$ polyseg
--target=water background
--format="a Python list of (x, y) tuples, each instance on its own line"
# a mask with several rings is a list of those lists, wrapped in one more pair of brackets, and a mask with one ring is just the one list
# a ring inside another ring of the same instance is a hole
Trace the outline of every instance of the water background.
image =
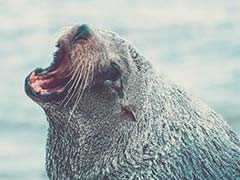
[(236, 132), (240, 135), (240, 22), (240, 1), (212, 0), (211, 1), (191, 0), (180, 1), (176, 0), (150, 0), (146, 1), (134, 0), (105, 1), (101, 0), (60, 1), (9, 0), (11, 1), (0, 1), (0, 124), (0, 179), (32, 179), (47, 179), (44, 167), (44, 161), (47, 126), (43, 111), (25, 95), (23, 90), (24, 78), (35, 66), (44, 67), (49, 65), (52, 60), (52, 55), (56, 38), (63, 27), (72, 25), (85, 23), (92, 24), (97, 27), (115, 31), (133, 43), (142, 54), (154, 63), (158, 69), (172, 78), (200, 97), (222, 114)]

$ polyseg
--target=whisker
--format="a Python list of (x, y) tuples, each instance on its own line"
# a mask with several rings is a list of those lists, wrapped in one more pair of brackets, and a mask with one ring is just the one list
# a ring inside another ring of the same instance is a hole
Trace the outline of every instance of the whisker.
[[(66, 106), (75, 95), (76, 91), (78, 88), (79, 84), (81, 80), (81, 78), (83, 82), (83, 77), (85, 73), (81, 73), (84, 71), (86, 64), (87, 63), (83, 64), (82, 69), (81, 67), (81, 71), (78, 71), (78, 76), (79, 77), (75, 78), (75, 80), (73, 84), (69, 90), (68, 89), (68, 94), (71, 93), (71, 94), (64, 106)], [(72, 91), (73, 89), (73, 93)], [(67, 95), (66, 97), (68, 97)]]
[[(79, 63), (76, 69), (75, 70), (75, 71), (70, 80), (65, 87), (74, 79), (74, 81), (68, 91), (66, 96), (62, 102), (61, 105), (63, 104), (65, 100), (69, 97), (69, 94), (72, 90), (72, 88), (73, 90), (75, 85), (76, 87), (76, 82), (77, 84), (79, 77), (81, 80), (81, 74), (84, 68), (84, 67), (83, 65), (81, 71), (79, 71), (80, 68), (82, 64), (82, 63), (83, 62)], [(68, 104), (66, 102), (64, 106)]]
[[(75, 61), (71, 66), (71, 70), (65, 75), (67, 76), (71, 75), (71, 77), (69, 81), (65, 84), (64, 88), (65, 88), (71, 83), (72, 83), (73, 78), (74, 80), (74, 81), (72, 85), (69, 89), (71, 89), (75, 82), (76, 77), (74, 77), (78, 75), (76, 74), (80, 71), (78, 71), (81, 65), (82, 65), (82, 61), (76, 65), (77, 64), (75, 63), (80, 61)], [(73, 67), (78, 66), (75, 68)]]
[[(78, 64), (77, 67), (78, 68), (73, 68), (72, 73), (73, 71), (73, 74), (71, 78), (68, 83), (64, 86), (65, 88), (68, 84), (69, 86), (69, 84), (75, 77), (78, 73), (80, 71), (78, 71), (80, 67), (82, 64), (82, 62)], [(70, 73), (69, 72), (69, 74), (70, 74)]]
[[(62, 106), (65, 101), (68, 97), (69, 93), (71, 90), (75, 85), (76, 81), (75, 81), (77, 78), (78, 74), (77, 73), (74, 73), (69, 81), (64, 87), (65, 89), (72, 81), (73, 79), (74, 81), (72, 84), (72, 85), (67, 92), (67, 93), (66, 97), (62, 100), (61, 105)], [(74, 71), (76, 72), (78, 70)]]
[[(88, 69), (86, 69), (84, 79), (81, 83), (80, 87), (79, 88), (80, 90), (77, 94), (76, 100), (70, 113), (70, 115), (68, 119), (68, 121), (70, 121), (73, 114), (80, 100), (81, 99), (84, 92), (86, 88), (86, 87), (89, 77), (90, 71), (89, 73), (89, 66)], [(90, 63), (88, 63), (88, 67), (89, 65), (90, 67)]]
[[(80, 90), (82, 91), (79, 91), (79, 94), (76, 100), (77, 104), (79, 102), (83, 93), (84, 92), (89, 80), (89, 76), (90, 72), (89, 73), (90, 68), (89, 68), (86, 70), (87, 74), (86, 72), (86, 77), (84, 79), (83, 83), (81, 85)], [(88, 66), (90, 66), (90, 63), (88, 63)]]
[(66, 88), (72, 81), (75, 77), (76, 75), (76, 69), (72, 68), (71, 71), (70, 71), (65, 75), (67, 76), (71, 76), (71, 77), (68, 82), (64, 85), (64, 88)]

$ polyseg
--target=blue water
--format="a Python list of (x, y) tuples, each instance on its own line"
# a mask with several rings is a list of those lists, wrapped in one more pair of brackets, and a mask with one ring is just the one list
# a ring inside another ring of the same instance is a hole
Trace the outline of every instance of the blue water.
[(181, 3), (177, 0), (166, 1), (160, 0), (139, 1), (135, 0), (107, 1), (96, 0), (86, 1), (70, 1), (44, 2), (29, 0), (12, 0), (0, 2), (0, 83), (0, 179), (46, 179), (46, 174), (44, 168), (44, 162), (47, 125), (43, 111), (24, 94), (23, 87), (25, 76), (36, 66), (45, 67), (50, 64), (55, 41), (62, 27), (82, 23), (89, 23), (99, 27), (109, 29), (117, 32), (128, 39), (161, 71), (180, 83), (192, 92), (199, 96), (219, 112), (227, 120), (234, 130), (240, 134), (240, 52), (240, 3), (236, 1), (213, 0), (209, 2), (198, 0), (187, 0)]

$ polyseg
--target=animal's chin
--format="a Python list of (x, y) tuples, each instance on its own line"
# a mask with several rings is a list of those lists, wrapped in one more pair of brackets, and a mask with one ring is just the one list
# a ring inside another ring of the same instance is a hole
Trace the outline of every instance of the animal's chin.
[(27, 94), (32, 98), (37, 101), (49, 101), (53, 100), (58, 101), (62, 99), (63, 98), (66, 91), (71, 83), (72, 72), (71, 71), (71, 62), (69, 57), (69, 53), (64, 48), (60, 48), (55, 54), (54, 57), (54, 61), (48, 68), (44, 69), (38, 68), (29, 74), (25, 81), (25, 89)]

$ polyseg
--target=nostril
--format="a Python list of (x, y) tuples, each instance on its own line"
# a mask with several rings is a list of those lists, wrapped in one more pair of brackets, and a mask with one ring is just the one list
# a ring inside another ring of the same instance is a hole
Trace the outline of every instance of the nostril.
[(89, 37), (90, 37), (93, 32), (88, 25), (84, 24), (80, 26), (79, 26), (73, 39), (74, 42), (80, 39), (85, 39), (85, 40)]

